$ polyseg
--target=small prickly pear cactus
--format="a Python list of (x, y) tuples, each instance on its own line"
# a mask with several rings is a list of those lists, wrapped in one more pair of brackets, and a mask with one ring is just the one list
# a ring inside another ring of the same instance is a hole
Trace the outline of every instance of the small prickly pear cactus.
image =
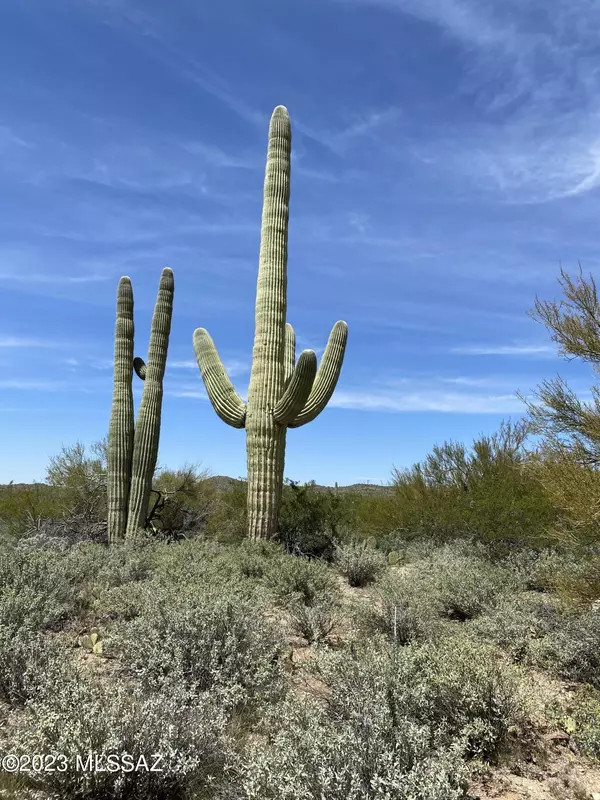
[[(133, 358), (134, 329), (133, 316), (133, 295), (130, 278), (122, 277), (118, 287), (115, 343), (113, 403), (109, 430), (108, 465), (108, 533), (110, 542), (135, 536), (138, 530), (145, 527), (151, 487), (158, 454), (164, 377), (171, 324), (174, 289), (173, 271), (166, 267), (161, 275), (157, 300), (153, 316), (147, 365), (141, 358)], [(136, 424), (134, 418), (132, 379), (133, 369), (145, 383)]]
[(395, 566), (399, 564), (401, 560), (401, 554), (397, 551), (390, 551), (388, 554), (388, 566)]
[(97, 628), (92, 628), (89, 634), (84, 634), (79, 637), (79, 645), (92, 654), (100, 655), (103, 651), (102, 638)]
[(372, 549), (376, 549), (377, 547), (377, 538), (373, 536), (369, 536), (366, 540), (365, 542), (366, 546)]
[(208, 396), (218, 416), (230, 426), (246, 429), (248, 481), (248, 534), (252, 539), (272, 538), (276, 532), (283, 483), (286, 429), (299, 427), (311, 421), (324, 409), (334, 390), (340, 373), (347, 339), (347, 324), (339, 320), (334, 326), (318, 370), (316, 355), (312, 350), (303, 351), (296, 362), (294, 329), (286, 321), (287, 299), (287, 254), (290, 186), (291, 134), (290, 120), (286, 107), (278, 106), (272, 114), (269, 132), (256, 303), (253, 357), (247, 405), (237, 394), (227, 374), (210, 335), (201, 327), (194, 332), (194, 349)]

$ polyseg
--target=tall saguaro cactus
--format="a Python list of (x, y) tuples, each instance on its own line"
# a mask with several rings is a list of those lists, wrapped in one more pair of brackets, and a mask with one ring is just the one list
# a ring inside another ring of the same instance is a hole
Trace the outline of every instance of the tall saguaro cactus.
[(318, 371), (316, 355), (312, 350), (304, 350), (295, 363), (295, 332), (286, 319), (287, 293), (287, 251), (290, 185), (291, 131), (289, 116), (286, 107), (278, 106), (271, 116), (265, 180), (256, 304), (253, 358), (247, 405), (243, 402), (233, 387), (211, 338), (204, 328), (194, 331), (194, 350), (209, 398), (219, 417), (234, 428), (246, 428), (248, 480), (248, 533), (251, 538), (270, 538), (275, 535), (283, 482), (286, 434), (286, 429), (298, 427), (312, 420), (324, 409), (334, 390), (341, 370), (348, 330), (345, 322), (337, 321), (332, 330)]
[[(108, 532), (110, 541), (133, 537), (145, 524), (152, 481), (158, 454), (164, 377), (171, 324), (174, 289), (174, 277), (170, 267), (162, 271), (152, 322), (147, 365), (141, 358), (133, 358), (134, 333), (133, 314), (133, 295), (130, 278), (124, 277), (120, 280), (117, 298), (117, 317), (115, 339), (114, 384), (112, 411), (109, 430), (108, 467)], [(145, 383), (136, 424), (134, 418), (132, 380), (134, 370)]]

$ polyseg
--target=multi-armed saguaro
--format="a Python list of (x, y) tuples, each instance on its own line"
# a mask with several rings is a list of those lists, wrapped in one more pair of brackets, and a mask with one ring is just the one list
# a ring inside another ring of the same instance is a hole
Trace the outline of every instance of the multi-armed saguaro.
[(253, 358), (247, 405), (241, 399), (234, 389), (211, 338), (205, 328), (194, 331), (194, 346), (199, 367), (211, 402), (220, 418), (233, 427), (247, 429), (248, 523), (250, 538), (270, 538), (275, 535), (283, 482), (286, 429), (298, 427), (314, 419), (325, 407), (335, 388), (341, 369), (347, 338), (347, 324), (340, 320), (334, 325), (318, 371), (315, 352), (304, 350), (295, 364), (295, 335), (292, 326), (286, 323), (287, 256), (290, 182), (291, 131), (287, 108), (278, 105), (271, 117), (265, 181), (256, 305)]
[[(133, 358), (134, 336), (133, 307), (133, 293), (130, 278), (122, 277), (118, 287), (114, 366), (114, 388), (109, 433), (108, 460), (108, 527), (109, 541), (134, 537), (139, 529), (145, 527), (152, 481), (157, 459), (160, 430), (164, 375), (171, 324), (174, 289), (173, 271), (166, 267), (162, 272), (152, 322), (147, 365), (141, 358)], [(132, 383), (134, 367), (137, 374), (145, 382), (136, 424), (134, 418)]]

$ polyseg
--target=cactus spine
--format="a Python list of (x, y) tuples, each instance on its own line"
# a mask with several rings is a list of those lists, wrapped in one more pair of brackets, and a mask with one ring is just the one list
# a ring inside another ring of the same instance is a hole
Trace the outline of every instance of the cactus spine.
[(340, 320), (334, 325), (318, 371), (316, 355), (312, 350), (303, 351), (296, 362), (294, 329), (286, 321), (287, 299), (287, 251), (290, 185), (291, 133), (289, 116), (286, 107), (278, 106), (271, 116), (265, 180), (255, 318), (255, 333), (252, 365), (247, 405), (239, 397), (229, 379), (211, 337), (205, 329), (199, 328), (194, 333), (194, 349), (208, 395), (217, 414), (230, 426), (246, 429), (248, 481), (248, 534), (253, 539), (270, 538), (275, 535), (283, 482), (286, 429), (298, 427), (314, 419), (324, 408), (332, 395), (340, 373), (347, 339), (347, 324)]
[[(164, 377), (171, 324), (174, 289), (173, 271), (167, 268), (162, 271), (152, 322), (147, 365), (141, 358), (133, 358), (134, 327), (133, 320), (133, 296), (130, 278), (123, 277), (118, 285), (113, 404), (109, 429), (108, 481), (108, 529), (110, 541), (134, 537), (139, 529), (145, 527), (150, 491), (158, 454)], [(132, 374), (134, 370), (145, 383), (136, 423), (134, 425)]]

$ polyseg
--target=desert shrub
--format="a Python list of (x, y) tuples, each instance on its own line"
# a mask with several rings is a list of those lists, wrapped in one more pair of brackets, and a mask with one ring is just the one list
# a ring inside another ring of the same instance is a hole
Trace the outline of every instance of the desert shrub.
[(578, 547), (569, 552), (557, 568), (554, 580), (554, 587), (559, 595), (564, 599), (577, 605), (588, 605), (600, 599), (600, 546), (596, 544), (585, 547)]
[(265, 584), (273, 594), (276, 602), (285, 604), (298, 601), (310, 606), (318, 601), (339, 595), (339, 588), (331, 571), (326, 564), (319, 561), (312, 561), (305, 558), (292, 556), (286, 556), (270, 563), (264, 577)]
[[(5, 735), (3, 744), (7, 751), (19, 755), (33, 753), (58, 755), (55, 771), (30, 772), (27, 777), (31, 787), (53, 792), (64, 798), (119, 798), (133, 800), (149, 797), (167, 800), (189, 796), (185, 793), (195, 789), (201, 797), (212, 796), (220, 781), (231, 749), (226, 730), (227, 718), (217, 701), (207, 694), (190, 695), (181, 687), (170, 686), (169, 692), (150, 694), (136, 686), (128, 687), (117, 681), (97, 683), (79, 671), (57, 683), (46, 682), (26, 707), (24, 713)], [(141, 755), (147, 760), (147, 768), (111, 770), (106, 768), (108, 755), (126, 767), (128, 763), (120, 759), (128, 756), (136, 765)], [(83, 768), (91, 753), (99, 754), (101, 769)], [(158, 764), (156, 754), (163, 756)]]
[(65, 505), (58, 491), (45, 484), (38, 483), (30, 485), (17, 485), (11, 484), (0, 487), (0, 528), (5, 534), (7, 542), (13, 541), (28, 531), (33, 531), (40, 520), (59, 517), (65, 512)]
[(572, 556), (564, 550), (549, 547), (542, 549), (520, 549), (508, 555), (504, 562), (507, 567), (512, 570), (522, 583), (525, 588), (537, 591), (553, 591), (556, 587), (556, 580), (558, 572), (564, 569), (567, 561)]
[(232, 557), (237, 561), (241, 575), (246, 578), (258, 579), (262, 578), (266, 575), (268, 568), (285, 557), (283, 548), (277, 542), (263, 541), (256, 541), (246, 540), (240, 544), (238, 548), (232, 553)]
[(367, 704), (360, 697), (355, 714), (341, 721), (311, 699), (301, 703), (293, 698), (274, 709), (265, 724), (272, 731), (268, 745), (252, 743), (238, 772), (235, 797), (241, 800), (301, 800), (318, 797), (324, 800), (385, 800), (392, 797), (398, 800), (458, 800), (463, 797), (467, 770), (459, 748), (448, 748), (438, 745), (437, 736), (425, 727), (405, 720), (400, 728), (390, 718), (384, 696), (379, 696)]
[(418, 642), (437, 639), (443, 631), (443, 625), (440, 619), (441, 606), (430, 590), (429, 584), (419, 579), (418, 575), (386, 576), (377, 588), (378, 601), (358, 613), (358, 620), (363, 630), (369, 634), (376, 632), (383, 633), (393, 642), (402, 645), (412, 642)]
[(355, 657), (350, 659), (347, 652), (324, 653), (315, 664), (315, 672), (334, 690), (328, 706), (340, 720), (353, 713), (356, 694), (384, 691), (389, 712), (395, 720), (406, 719), (439, 732), (441, 741), (449, 745), (460, 739), (464, 745), (464, 754), (470, 757), (492, 758), (501, 749), (513, 727), (524, 719), (523, 701), (520, 695), (518, 671), (498, 658), (492, 648), (470, 641), (467, 637), (453, 636), (436, 642), (398, 647), (380, 640), (354, 645)]
[(310, 605), (306, 605), (302, 601), (289, 604), (287, 609), (290, 616), (293, 633), (303, 637), (310, 644), (323, 642), (336, 628), (340, 620), (340, 607), (335, 601), (327, 600)]
[(355, 542), (335, 548), (334, 562), (340, 573), (346, 577), (350, 586), (355, 587), (361, 587), (373, 583), (388, 568), (387, 559), (383, 553), (373, 547), (366, 546), (365, 542), (359, 543)]
[(547, 524), (546, 536), (549, 542), (569, 548), (598, 543), (600, 530), (598, 522), (600, 473), (592, 462), (585, 463), (587, 459), (581, 449), (581, 439), (576, 436), (569, 446), (550, 437), (542, 441), (535, 452), (531, 454), (527, 467), (531, 474), (544, 490), (550, 501), (557, 510), (553, 518)]
[(472, 556), (456, 554), (452, 547), (447, 546), (438, 550), (430, 557), (428, 567), (432, 582), (432, 587), (445, 613), (450, 617), (462, 620), (470, 619), (478, 615), (485, 609), (494, 605), (503, 594), (516, 588), (516, 582), (510, 571), (502, 567)]
[(468, 623), (468, 630), (476, 636), (496, 644), (509, 654), (514, 661), (528, 663), (532, 658), (532, 644), (558, 629), (564, 619), (561, 609), (557, 603), (537, 596), (502, 596), (496, 606), (485, 611)]
[(550, 669), (566, 679), (590, 684), (596, 688), (600, 688), (600, 613), (594, 609), (582, 614), (571, 614), (565, 618), (563, 625), (536, 643), (533, 655), (538, 663)]
[(213, 540), (192, 539), (170, 544), (162, 543), (155, 548), (153, 558), (153, 579), (168, 587), (174, 584), (192, 584), (196, 583), (214, 586), (218, 585), (239, 584), (241, 575), (236, 548), (226, 546)]
[(63, 558), (60, 554), (44, 551), (32, 553), (23, 553), (13, 549), (4, 550), (0, 559), (0, 624), (16, 627), (26, 624), (30, 627), (39, 629), (60, 627), (74, 612), (78, 605), (72, 585), (69, 581), (61, 580), (63, 576), (61, 569)]
[(7, 702), (13, 704), (22, 704), (34, 695), (41, 681), (52, 679), (60, 682), (68, 674), (70, 663), (64, 650), (61, 646), (26, 623), (19, 626), (11, 625), (1, 622), (0, 627), (0, 697)]
[(107, 507), (107, 480), (106, 476), (108, 449), (108, 442), (106, 438), (91, 445), (92, 456), (87, 456), (85, 445), (78, 441), (75, 445), (63, 447), (59, 455), (51, 457), (46, 473), (46, 481), (56, 491), (60, 493), (65, 516), (79, 517), (88, 522), (98, 522), (106, 519)]
[(148, 580), (145, 585), (146, 601), (143, 610), (129, 622), (118, 623), (107, 633), (105, 651), (117, 655), (129, 673), (135, 676), (151, 691), (178, 681), (196, 691), (212, 691), (226, 707), (251, 706), (255, 703), (277, 696), (282, 689), (282, 673), (278, 659), (282, 648), (280, 633), (263, 615), (264, 606), (256, 595), (217, 587), (188, 584), (166, 588)]
[(574, 706), (571, 716), (571, 738), (579, 750), (585, 755), (600, 761), (600, 691), (585, 687), (574, 697)]
[(238, 544), (244, 540), (247, 535), (247, 480), (237, 479), (229, 488), (216, 491), (211, 511), (206, 520), (204, 531), (207, 537), (223, 544)]
[(215, 512), (217, 503), (216, 490), (208, 481), (208, 471), (201, 471), (198, 465), (186, 465), (176, 470), (159, 468), (153, 480), (149, 511), (149, 517), (153, 527), (163, 535), (188, 538), (204, 533), (208, 519)]
[(264, 728), (270, 732), (268, 744), (261, 742), (251, 747), (240, 782), (242, 798), (290, 798), (322, 797), (327, 800), (358, 798), (413, 800), (457, 800), (464, 795), (467, 767), (464, 760), (477, 756), (491, 759), (502, 747), (513, 728), (524, 722), (517, 675), (509, 667), (496, 663), (488, 649), (454, 640), (450, 647), (392, 647), (375, 638), (342, 652), (321, 652), (314, 663), (314, 674), (329, 687), (320, 700), (290, 697), (268, 714)]
[(281, 506), (279, 516), (277, 537), (289, 553), (328, 560), (333, 558), (336, 541), (343, 535), (344, 527), (350, 518), (349, 509), (340, 493), (330, 490), (320, 491), (315, 488), (315, 483), (311, 482), (303, 485), (287, 480), (283, 489)]
[(393, 469), (393, 483), (397, 511), (393, 527), (418, 535), (445, 541), (456, 537), (472, 536), (482, 541), (493, 543), (498, 551), (518, 542), (535, 542), (544, 539), (546, 529), (557, 515), (545, 489), (525, 466), (528, 456), (524, 446), (529, 431), (527, 423), (503, 423), (499, 431), (491, 436), (482, 436), (474, 441), (470, 452), (462, 444), (450, 442), (435, 446), (425, 460), (409, 469)]

